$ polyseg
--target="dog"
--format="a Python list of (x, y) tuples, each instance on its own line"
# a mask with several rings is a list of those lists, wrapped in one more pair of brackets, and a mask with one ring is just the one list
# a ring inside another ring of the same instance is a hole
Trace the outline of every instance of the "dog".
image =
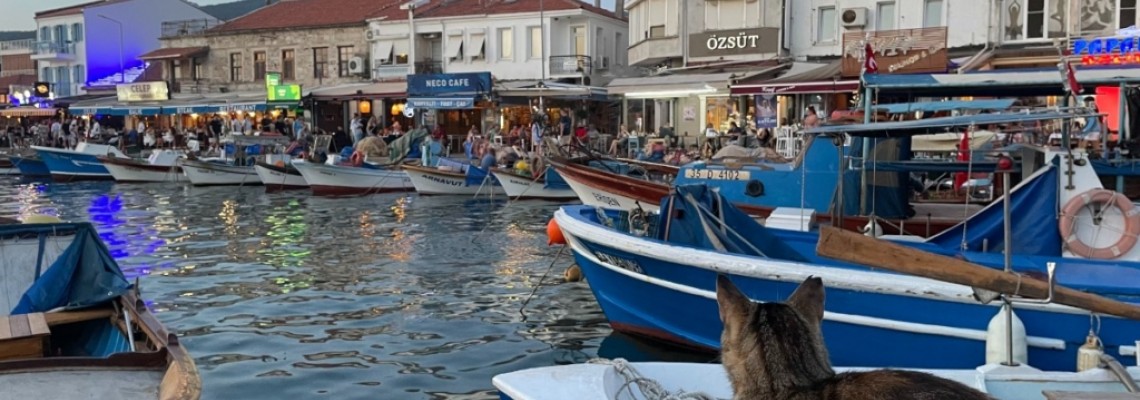
[(809, 277), (789, 296), (785, 303), (758, 303), (750, 301), (724, 274), (717, 277), (716, 292), (720, 318), (725, 326), (722, 335), (722, 361), (732, 385), (735, 400), (805, 400), (809, 399), (838, 400), (921, 399), (994, 400), (988, 396), (961, 383), (919, 372), (895, 370), (881, 370), (836, 374), (832, 368), (821, 332), (821, 325), (824, 314), (824, 288), (821, 278)]

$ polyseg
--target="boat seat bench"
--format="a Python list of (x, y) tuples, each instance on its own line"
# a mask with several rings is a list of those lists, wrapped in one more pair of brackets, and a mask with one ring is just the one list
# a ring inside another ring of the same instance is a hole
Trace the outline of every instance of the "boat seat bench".
[(40, 358), (44, 356), (44, 351), (50, 332), (47, 322), (43, 313), (32, 313), (0, 317), (0, 361), (15, 359)]

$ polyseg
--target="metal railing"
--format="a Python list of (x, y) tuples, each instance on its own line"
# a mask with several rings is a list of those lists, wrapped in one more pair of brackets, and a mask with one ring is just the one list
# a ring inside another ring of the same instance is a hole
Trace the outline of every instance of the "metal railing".
[(420, 61), (415, 63), (415, 73), (420, 74), (443, 73), (443, 66), (441, 61), (424, 60), (426, 61)]
[(550, 75), (591, 75), (593, 71), (593, 64), (590, 56), (582, 55), (564, 55), (560, 56), (550, 56)]
[(0, 51), (23, 50), (27, 49), (28, 50), (32, 49), (35, 45), (36, 41), (35, 39), (23, 39), (19, 40), (15, 40), (5, 41), (0, 42)]
[(51, 41), (39, 41), (34, 44), (33, 51), (35, 55), (62, 54), (76, 54), (76, 47), (74, 43), (62, 43)]
[(198, 34), (204, 31), (219, 25), (219, 23), (213, 20), (203, 19), (194, 19), (190, 20), (168, 21), (161, 23), (161, 37), (167, 38), (194, 35)]

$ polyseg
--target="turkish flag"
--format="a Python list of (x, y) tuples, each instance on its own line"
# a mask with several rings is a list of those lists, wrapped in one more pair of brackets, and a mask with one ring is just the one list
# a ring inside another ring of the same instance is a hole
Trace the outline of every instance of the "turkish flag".
[[(958, 161), (969, 161), (971, 152), (970, 147), (969, 131), (963, 134), (963, 136), (958, 147), (959, 152), (957, 158)], [(956, 191), (961, 189), (962, 185), (967, 182), (968, 177), (966, 172), (959, 172), (954, 174), (954, 188)]]
[(1075, 75), (1075, 71), (1068, 59), (1063, 61), (1063, 72), (1067, 88), (1072, 95), (1077, 95), (1083, 92), (1083, 88), (1077, 80)]
[(878, 67), (871, 44), (868, 41), (865, 45), (864, 73), (877, 73)]

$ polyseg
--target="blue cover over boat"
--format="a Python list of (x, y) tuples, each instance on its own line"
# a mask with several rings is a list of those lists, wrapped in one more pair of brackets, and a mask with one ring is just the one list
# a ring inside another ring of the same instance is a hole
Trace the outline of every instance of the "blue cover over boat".
[(11, 313), (16, 314), (43, 312), (59, 308), (68, 309), (79, 309), (106, 303), (124, 294), (131, 286), (92, 225), (88, 223), (59, 223), (55, 224), (34, 224), (0, 225), (0, 237), (37, 237), (40, 242), (40, 254), (37, 259), (41, 264), (44, 259), (44, 247), (49, 235), (57, 236), (63, 233), (74, 232), (73, 242), (49, 265), (36, 265), (36, 279), (23, 295)]

